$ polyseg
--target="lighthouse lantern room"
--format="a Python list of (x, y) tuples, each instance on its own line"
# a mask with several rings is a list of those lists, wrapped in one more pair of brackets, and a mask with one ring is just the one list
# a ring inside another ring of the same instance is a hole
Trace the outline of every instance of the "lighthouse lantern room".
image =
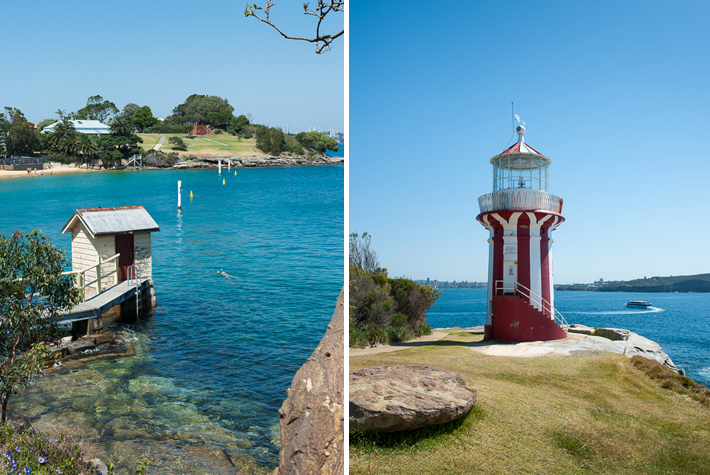
[(561, 213), (563, 199), (548, 192), (550, 159), (525, 143), (524, 135), (526, 130), (522, 124), (516, 128), (518, 142), (492, 158), (493, 172), (493, 192), (479, 197), (480, 214), (476, 218), (489, 232), (489, 253), (487, 319), (485, 327), (485, 339), (492, 339), (517, 342), (561, 339), (567, 337), (563, 325), (567, 324), (554, 307), (552, 260), (550, 233), (565, 220)]

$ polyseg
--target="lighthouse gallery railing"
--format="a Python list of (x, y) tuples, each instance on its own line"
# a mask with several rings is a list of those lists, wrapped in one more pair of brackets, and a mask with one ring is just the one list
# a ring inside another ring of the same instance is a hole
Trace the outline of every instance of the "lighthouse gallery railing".
[(478, 200), (481, 213), (502, 210), (543, 210), (550, 211), (561, 214), (563, 201), (561, 197), (540, 190), (516, 188), (498, 191), (481, 196)]

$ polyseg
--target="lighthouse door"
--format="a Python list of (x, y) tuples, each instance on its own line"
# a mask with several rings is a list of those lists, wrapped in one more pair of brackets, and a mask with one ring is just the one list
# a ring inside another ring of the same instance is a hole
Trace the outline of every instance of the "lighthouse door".
[(511, 261), (505, 262), (504, 287), (504, 293), (511, 294), (515, 292), (515, 284), (517, 280), (517, 262)]

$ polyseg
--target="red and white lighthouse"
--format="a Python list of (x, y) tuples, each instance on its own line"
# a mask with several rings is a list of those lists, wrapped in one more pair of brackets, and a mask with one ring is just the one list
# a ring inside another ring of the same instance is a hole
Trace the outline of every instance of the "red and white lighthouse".
[(561, 325), (565, 323), (560, 314), (557, 322), (554, 301), (551, 242), (550, 234), (565, 220), (561, 213), (563, 201), (561, 197), (548, 193), (550, 159), (526, 144), (524, 139), (525, 127), (520, 124), (516, 129), (519, 142), (490, 159), (493, 166), (493, 192), (479, 197), (480, 214), (475, 218), (490, 231), (489, 252), (487, 317), (484, 338), (516, 342), (563, 339), (567, 336)]

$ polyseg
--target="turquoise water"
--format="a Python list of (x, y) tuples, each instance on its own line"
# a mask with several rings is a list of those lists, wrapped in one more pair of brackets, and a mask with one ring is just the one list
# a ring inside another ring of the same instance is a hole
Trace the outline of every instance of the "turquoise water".
[(339, 150), (335, 152), (328, 150), (326, 151), (326, 155), (334, 157), (344, 157), (344, 152), (345, 148), (344, 147), (344, 143), (338, 142)]
[[(161, 228), (152, 238), (154, 280), (158, 306), (137, 322), (115, 320), (112, 326), (132, 332), (136, 356), (100, 358), (41, 378), (23, 396), (10, 401), (14, 417), (29, 417), (39, 424), (73, 424), (97, 440), (97, 451), (120, 463), (125, 474), (137, 459), (150, 461), (156, 473), (205, 473), (235, 473), (269, 473), (278, 462), (279, 440), (278, 410), (293, 376), (317, 345), (329, 322), (344, 279), (343, 165), (331, 166), (258, 169), (244, 169), (219, 176), (216, 170), (108, 172), (10, 179), (0, 180), (0, 232), (39, 227), (59, 246), (70, 250), (70, 235), (60, 232), (76, 208), (143, 204)], [(177, 180), (183, 183), (182, 211), (177, 211)], [(215, 273), (221, 268), (233, 278)]]
[[(568, 291), (555, 293), (555, 306), (565, 317), (568, 322), (596, 327), (626, 328), (660, 344), (678, 367), (684, 368), (688, 376), (710, 388), (710, 321), (710, 294), (700, 293), (622, 293)], [(444, 289), (442, 295), (428, 313), (427, 320), (432, 328), (442, 328), (454, 326), (466, 327), (485, 324), (487, 289)], [(653, 309), (630, 309), (624, 305), (631, 300), (643, 300), (652, 302)]]

